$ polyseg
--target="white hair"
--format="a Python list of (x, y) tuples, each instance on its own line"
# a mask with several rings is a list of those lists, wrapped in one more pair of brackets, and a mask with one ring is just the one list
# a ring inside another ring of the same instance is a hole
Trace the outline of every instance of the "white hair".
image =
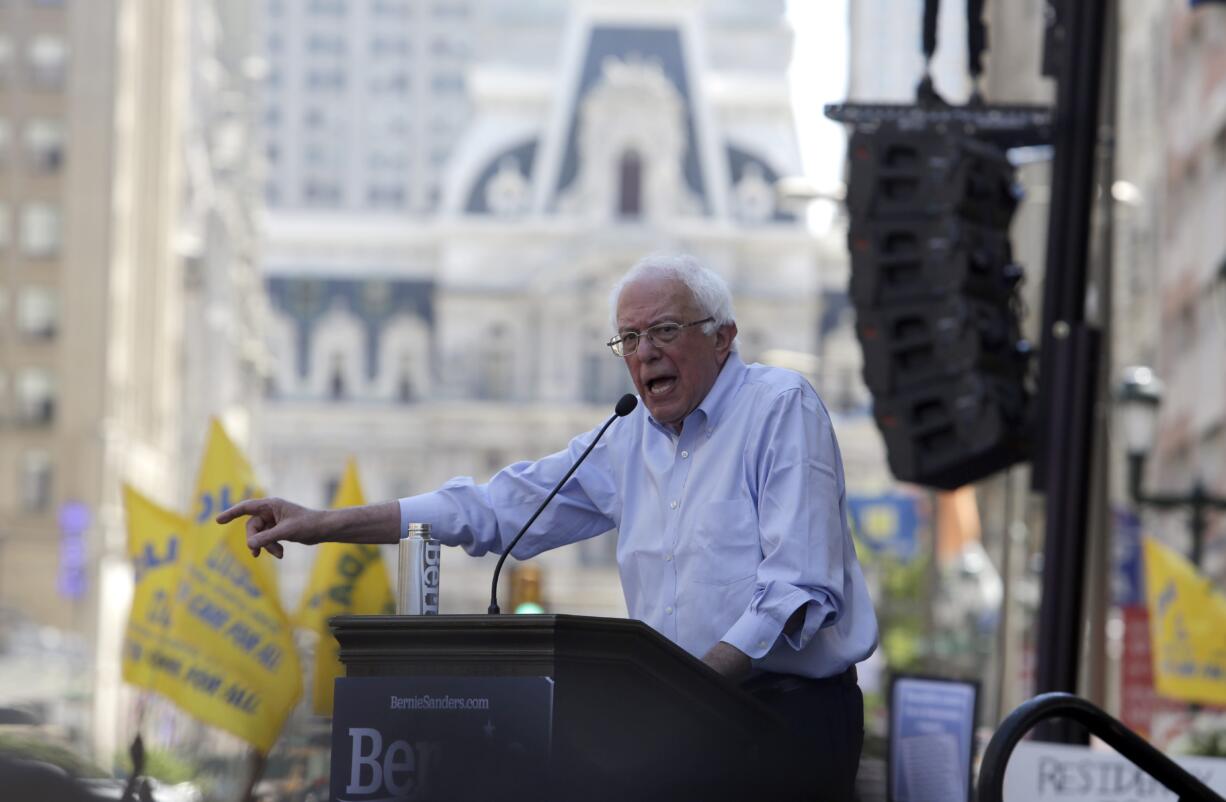
[(618, 330), (617, 309), (620, 297), (625, 287), (640, 279), (648, 277), (674, 279), (686, 286), (703, 316), (714, 318), (712, 322), (702, 325), (703, 333), (710, 334), (722, 326), (735, 322), (732, 296), (726, 281), (718, 274), (704, 265), (692, 255), (683, 253), (657, 252), (643, 257), (626, 272), (613, 287), (610, 294), (610, 315), (613, 331)]

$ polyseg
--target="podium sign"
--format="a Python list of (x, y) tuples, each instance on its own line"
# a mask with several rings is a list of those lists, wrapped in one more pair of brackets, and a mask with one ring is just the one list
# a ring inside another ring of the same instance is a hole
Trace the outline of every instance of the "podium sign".
[(338, 616), (330, 620), (348, 676), (335, 683), (331, 801), (346, 802), (533, 800), (537, 802), (705, 802), (766, 799), (783, 802), (820, 798), (810, 766), (783, 719), (640, 621), (542, 614), (504, 615)]
[(330, 799), (340, 802), (429, 801), (486, 797), (495, 798), (513, 791), (516, 795), (544, 791), (548, 777), (554, 685), (549, 677), (438, 677), (406, 676), (398, 677), (348, 677), (335, 680)]

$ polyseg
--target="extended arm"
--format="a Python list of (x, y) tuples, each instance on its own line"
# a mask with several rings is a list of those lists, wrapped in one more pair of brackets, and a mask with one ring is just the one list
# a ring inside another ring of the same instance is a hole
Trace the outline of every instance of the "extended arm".
[(399, 539), (400, 508), (396, 501), (332, 510), (318, 510), (304, 507), (280, 498), (271, 497), (243, 501), (220, 513), (215, 520), (219, 524), (225, 524), (241, 516), (249, 516), (246, 525), (247, 545), (255, 557), (262, 548), (280, 559), (283, 555), (282, 542), (295, 542), (311, 545), (327, 541), (355, 543), (394, 543)]
[[(500, 471), (488, 484), (479, 485), (466, 478), (452, 480), (437, 491), (397, 501), (333, 510), (313, 510), (280, 498), (251, 499), (232, 506), (215, 519), (220, 525), (245, 515), (248, 546), (256, 557), (262, 548), (279, 558), (283, 555), (282, 541), (311, 545), (327, 541), (355, 543), (396, 543), (408, 520), (432, 524), (435, 537), (447, 545), (459, 545), (475, 556), (491, 551), (498, 552), (528, 518), (595, 435), (595, 430), (573, 439), (568, 449), (534, 462), (519, 462)], [(564, 487), (515, 552), (521, 558), (560, 545), (600, 534), (616, 525), (604, 511), (612, 506), (617, 491), (604, 460), (603, 444), (599, 444), (589, 459)]]

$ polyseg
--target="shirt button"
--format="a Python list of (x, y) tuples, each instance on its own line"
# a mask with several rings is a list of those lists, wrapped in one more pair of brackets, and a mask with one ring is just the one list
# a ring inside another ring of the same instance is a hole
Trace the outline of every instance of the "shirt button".
[(682, 459), (685, 459), (689, 457), (688, 451), (683, 450), (680, 455)]
[(671, 561), (673, 557), (672, 556), (671, 554), (667, 554), (663, 557), (665, 561)]
[(713, 433), (713, 429), (711, 428), (706, 428), (706, 434), (710, 437)]
[(674, 500), (670, 502), (670, 508), (673, 509), (677, 509), (678, 505), (678, 500)]
[(666, 613), (671, 615), (673, 612), (673, 606), (669, 606), (664, 609)]
[(759, 649), (760, 648), (766, 648), (768, 644), (764, 641), (760, 641), (758, 644)]

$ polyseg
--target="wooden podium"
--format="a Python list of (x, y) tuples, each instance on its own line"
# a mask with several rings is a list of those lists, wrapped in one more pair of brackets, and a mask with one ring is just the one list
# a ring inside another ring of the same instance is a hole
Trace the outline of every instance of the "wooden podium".
[(339, 616), (330, 621), (347, 675), (338, 681), (333, 723), (333, 799), (355, 802), (395, 799), (671, 800), (778, 800), (819, 798), (781, 720), (745, 693), (639, 621), (563, 615), (447, 615), (439, 616)]

